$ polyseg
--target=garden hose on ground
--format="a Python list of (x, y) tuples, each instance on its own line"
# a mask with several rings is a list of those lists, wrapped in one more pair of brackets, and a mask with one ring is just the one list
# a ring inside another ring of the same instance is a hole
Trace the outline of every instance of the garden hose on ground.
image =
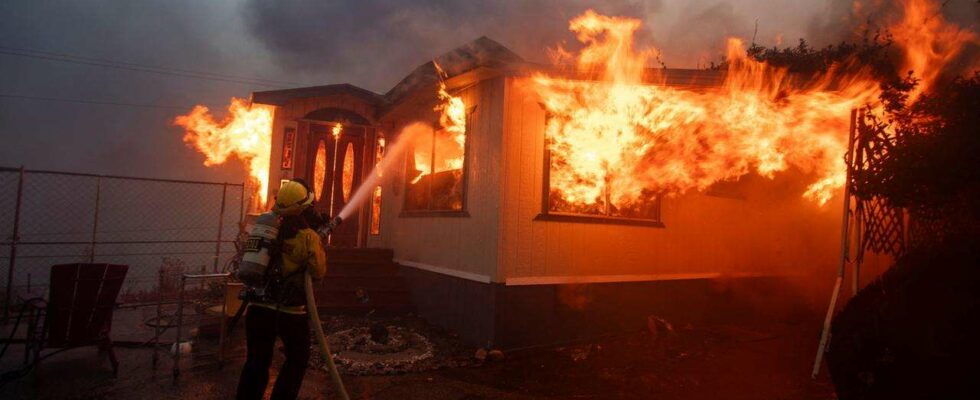
[(334, 387), (342, 400), (349, 400), (349, 396), (334, 362), (330, 349), (322, 328), (315, 299), (311, 273), (306, 273), (304, 278), (305, 282), (305, 291), (307, 306), (307, 310), (319, 347), (321, 356), (328, 368)]

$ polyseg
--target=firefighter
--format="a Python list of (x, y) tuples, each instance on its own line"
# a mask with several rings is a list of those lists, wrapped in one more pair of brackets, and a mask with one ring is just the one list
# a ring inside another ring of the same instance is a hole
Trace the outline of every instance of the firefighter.
[(310, 219), (316, 215), (310, 209), (314, 196), (302, 180), (293, 180), (282, 183), (272, 210), (281, 217), (279, 231), (270, 264), (268, 289), (259, 298), (249, 298), (245, 319), (247, 343), (247, 359), (242, 371), (237, 390), (237, 399), (261, 399), (267, 386), (276, 338), (282, 340), (285, 358), (271, 393), (271, 399), (295, 399), (298, 395), (310, 356), (310, 328), (306, 311), (303, 273), (311, 273), (315, 279), (322, 279), (326, 272), (326, 257), (320, 237), (311, 227)]

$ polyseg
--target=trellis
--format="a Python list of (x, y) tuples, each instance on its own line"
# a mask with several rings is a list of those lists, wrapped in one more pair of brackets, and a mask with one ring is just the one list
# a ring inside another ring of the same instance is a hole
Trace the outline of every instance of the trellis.
[[(911, 218), (907, 209), (891, 205), (886, 199), (874, 194), (870, 189), (872, 183), (881, 178), (883, 170), (899, 138), (890, 132), (887, 124), (882, 122), (866, 111), (852, 110), (847, 152), (844, 159), (847, 169), (847, 175), (842, 220), (841, 253), (838, 274), (824, 322), (823, 330), (812, 372), (813, 377), (817, 377), (822, 361), (822, 357), (828, 346), (831, 320), (836, 308), (847, 265), (852, 264), (852, 294), (860, 289), (860, 269), (867, 253), (890, 255), (897, 258), (909, 249), (910, 237), (920, 240), (934, 234), (935, 230), (941, 228), (923, 218)], [(851, 247), (855, 247), (853, 260), (851, 256)]]

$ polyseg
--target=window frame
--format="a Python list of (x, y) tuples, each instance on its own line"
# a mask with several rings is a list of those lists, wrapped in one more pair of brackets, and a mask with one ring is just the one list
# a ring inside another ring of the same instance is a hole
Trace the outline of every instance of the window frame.
[[(375, 189), (372, 192), (371, 200), (370, 217), (368, 223), (368, 234), (371, 236), (381, 236), (382, 218), (381, 211), (384, 203), (383, 196), (384, 190), (383, 185), (375, 185)], [(377, 199), (377, 207), (375, 210), (375, 199)], [(377, 225), (375, 228), (375, 221)]]
[(608, 215), (585, 214), (570, 212), (552, 211), (550, 207), (551, 193), (550, 176), (551, 168), (551, 158), (550, 139), (546, 136), (547, 124), (552, 116), (548, 115), (545, 121), (543, 154), (541, 212), (532, 220), (539, 221), (549, 221), (615, 225), (641, 226), (659, 228), (665, 228), (662, 218), (662, 204), (663, 196), (658, 195), (655, 201), (656, 218), (645, 218), (623, 217)]
[[(399, 215), (400, 218), (450, 217), (461, 217), (466, 218), (470, 217), (468, 210), (468, 181), (470, 162), (471, 135), (473, 132), (471, 129), (472, 114), (476, 111), (477, 105), (467, 107), (465, 124), (466, 128), (465, 139), (463, 149), (463, 158), (461, 190), (461, 208), (458, 210), (435, 210), (429, 209), (411, 210), (407, 208), (408, 200), (408, 193), (410, 184), (407, 172), (413, 160), (408, 157), (414, 157), (414, 153), (406, 153), (405, 160), (402, 196), (403, 194), (402, 209)], [(437, 130), (433, 130), (433, 144), (434, 141)], [(430, 156), (433, 162), (436, 158), (434, 153)], [(431, 185), (429, 189), (431, 200)], [(438, 122), (432, 125), (437, 126)]]

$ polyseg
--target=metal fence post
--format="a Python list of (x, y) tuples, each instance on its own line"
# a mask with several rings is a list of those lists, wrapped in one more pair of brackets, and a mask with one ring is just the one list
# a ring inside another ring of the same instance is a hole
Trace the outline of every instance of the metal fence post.
[(97, 234), (99, 218), (99, 214), (101, 190), (101, 181), (102, 177), (98, 175), (97, 180), (94, 213), (91, 241), (90, 248), (89, 263), (94, 263), (95, 251), (97, 238)]
[(223, 221), (225, 212), (227, 191), (228, 184), (224, 183), (222, 187), (222, 193), (219, 217), (217, 238), (215, 248), (215, 252), (213, 268), (213, 272), (218, 272), (218, 266), (223, 234)]
[(22, 201), (24, 176), (25, 170), (23, 166), (20, 166), (14, 214), (13, 228), (10, 245), (10, 254), (7, 277), (7, 286), (5, 292), (5, 296), (3, 320), (6, 321), (9, 316), (12, 295), (13, 279), (16, 261), (16, 254), (17, 244), (19, 240), (19, 224)]
[(243, 182), (241, 192), (239, 216), (239, 223), (243, 222), (247, 213), (246, 208), (246, 191), (245, 187), (247, 182)]
[(187, 274), (181, 274), (180, 281), (180, 285), (178, 293), (178, 298), (176, 316), (176, 327), (175, 352), (173, 355), (173, 367), (172, 371), (173, 377), (173, 384), (177, 385), (177, 380), (179, 376), (179, 367), (181, 352), (181, 339), (183, 318), (184, 298), (185, 285), (187, 278)]

